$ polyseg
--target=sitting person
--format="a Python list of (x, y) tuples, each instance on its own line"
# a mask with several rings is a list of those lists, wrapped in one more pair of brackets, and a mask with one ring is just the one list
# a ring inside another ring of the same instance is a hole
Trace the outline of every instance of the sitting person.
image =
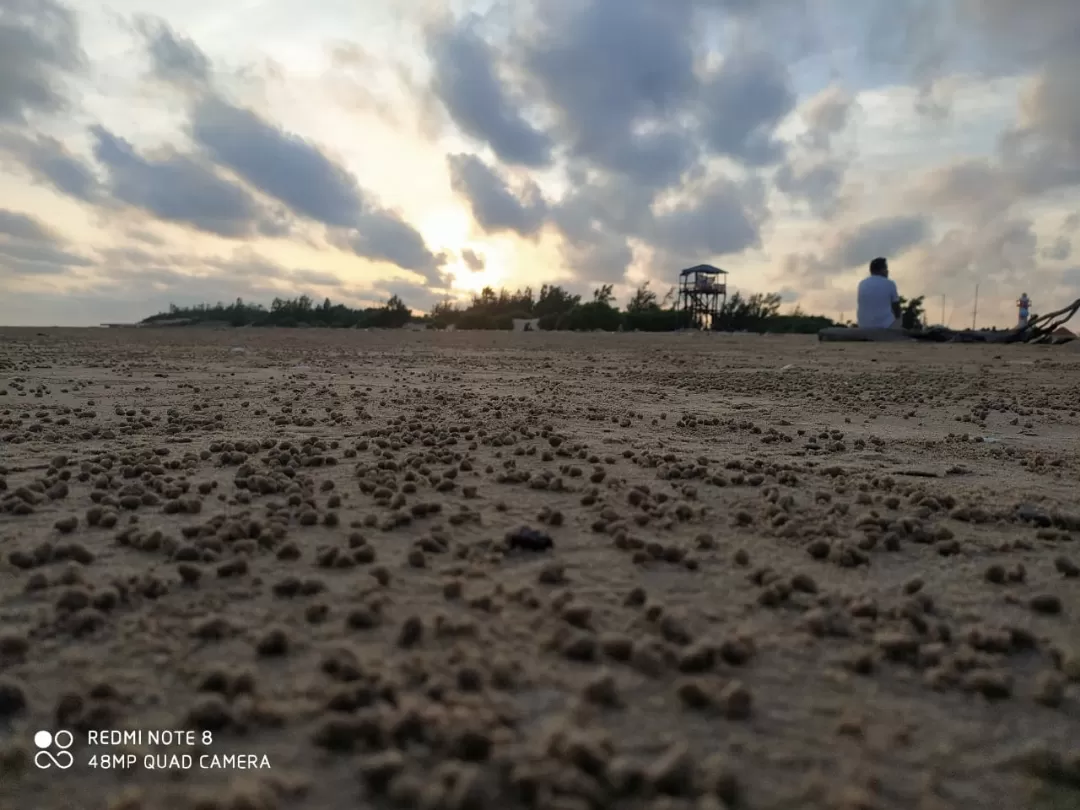
[(902, 328), (902, 313), (897, 286), (888, 276), (888, 266), (885, 258), (879, 257), (870, 262), (869, 275), (859, 283), (857, 293), (857, 323), (860, 329), (880, 329), (884, 328), (897, 329)]

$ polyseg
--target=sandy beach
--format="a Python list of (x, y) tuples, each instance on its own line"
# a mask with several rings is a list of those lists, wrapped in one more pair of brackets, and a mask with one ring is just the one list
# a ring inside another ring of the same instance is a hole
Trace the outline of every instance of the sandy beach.
[(983, 808), (1063, 810), (1080, 806), (1080, 353), (1075, 347), (820, 344), (807, 337), (693, 334), (435, 333), (396, 330), (3, 329), (0, 340), (0, 805), (31, 810), (250, 810), (391, 807), (455, 810), (650, 808), (657, 810)]

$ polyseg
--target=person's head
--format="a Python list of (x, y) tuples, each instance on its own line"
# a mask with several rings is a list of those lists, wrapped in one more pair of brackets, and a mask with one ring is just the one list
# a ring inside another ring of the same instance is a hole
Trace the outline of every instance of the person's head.
[(875, 275), (887, 277), (888, 275), (888, 267), (887, 260), (881, 256), (872, 260), (869, 269), (871, 275)]

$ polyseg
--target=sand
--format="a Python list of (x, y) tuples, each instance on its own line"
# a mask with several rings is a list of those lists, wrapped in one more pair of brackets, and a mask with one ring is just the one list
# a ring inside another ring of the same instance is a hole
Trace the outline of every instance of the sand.
[[(819, 344), (811, 338), (768, 336), (352, 332), (311, 330), (1, 330), (0, 342), (0, 805), (12, 808), (427, 808), (434, 810), (641, 808), (1074, 808), (1080, 805), (1080, 459), (1080, 353), (1070, 348)], [(71, 733), (72, 768), (36, 767), (35, 731), (53, 734), (52, 755)], [(121, 745), (90, 744), (107, 730), (141, 732)], [(174, 730), (177, 745), (150, 738)]]

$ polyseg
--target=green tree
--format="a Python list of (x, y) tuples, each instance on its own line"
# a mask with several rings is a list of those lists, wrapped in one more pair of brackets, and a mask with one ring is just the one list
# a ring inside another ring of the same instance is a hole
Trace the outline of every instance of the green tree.
[(658, 299), (656, 293), (649, 289), (649, 282), (647, 281), (638, 287), (634, 294), (628, 303), (626, 309), (627, 313), (639, 313), (651, 311), (659, 309)]
[(925, 321), (924, 300), (924, 296), (919, 296), (909, 300), (901, 296), (899, 301), (902, 312), (901, 317), (901, 324), (904, 329), (920, 329)]

